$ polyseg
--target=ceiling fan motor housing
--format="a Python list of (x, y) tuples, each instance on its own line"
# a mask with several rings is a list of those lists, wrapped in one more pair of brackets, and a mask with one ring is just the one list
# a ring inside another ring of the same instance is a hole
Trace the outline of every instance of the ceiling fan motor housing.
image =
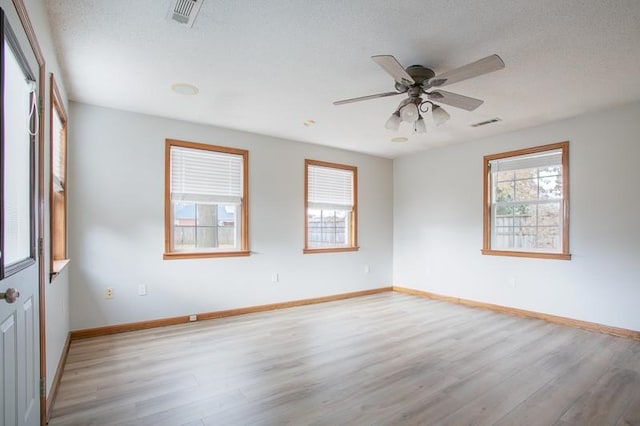
[(430, 69), (420, 65), (412, 65), (407, 68), (406, 71), (413, 79), (417, 85), (421, 85), (427, 80), (435, 76), (435, 72)]
[[(430, 69), (420, 65), (413, 65), (406, 68), (406, 72), (411, 76), (415, 83), (411, 85), (405, 85), (399, 82), (395, 82), (395, 87), (398, 92), (403, 93), (409, 91), (409, 96), (417, 96), (421, 93), (421, 89), (424, 83), (435, 76), (435, 72)], [(411, 89), (415, 89), (413, 94)]]

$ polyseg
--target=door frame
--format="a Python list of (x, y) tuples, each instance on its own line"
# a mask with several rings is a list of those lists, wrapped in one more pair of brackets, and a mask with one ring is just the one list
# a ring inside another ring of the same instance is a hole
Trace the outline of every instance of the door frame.
[(40, 118), (38, 124), (36, 178), (38, 185), (36, 208), (37, 231), (36, 236), (37, 248), (36, 252), (38, 265), (39, 334), (40, 366), (39, 392), (40, 398), (40, 425), (45, 426), (47, 418), (46, 405), (46, 321), (45, 298), (46, 286), (45, 275), (44, 236), (45, 232), (44, 219), (45, 204), (44, 193), (44, 155), (45, 115), (46, 78), (45, 59), (39, 44), (25, 5), (23, 0), (11, 0), (14, 6), (38, 64), (38, 113)]

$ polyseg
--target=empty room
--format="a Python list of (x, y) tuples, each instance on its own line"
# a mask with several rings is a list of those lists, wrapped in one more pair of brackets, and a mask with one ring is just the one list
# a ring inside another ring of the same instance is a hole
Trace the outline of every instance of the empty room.
[(640, 163), (640, 2), (634, 0), (338, 1), (119, 0), (0, 0), (2, 117), (0, 125), (0, 426), (78, 425), (640, 425)]

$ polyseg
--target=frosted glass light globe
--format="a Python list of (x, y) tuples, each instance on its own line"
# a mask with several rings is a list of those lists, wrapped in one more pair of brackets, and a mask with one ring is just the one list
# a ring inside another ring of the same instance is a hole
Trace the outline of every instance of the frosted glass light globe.
[(419, 117), (419, 112), (417, 106), (413, 103), (409, 103), (400, 109), (400, 116), (403, 121), (411, 123), (415, 122)]

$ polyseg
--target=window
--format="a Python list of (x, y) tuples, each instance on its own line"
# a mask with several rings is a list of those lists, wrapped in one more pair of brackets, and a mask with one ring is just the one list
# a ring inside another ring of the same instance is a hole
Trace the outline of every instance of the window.
[(351, 251), (357, 251), (357, 168), (349, 166), (306, 159), (305, 164), (305, 244), (304, 253)]
[(37, 99), (35, 79), (19, 46), (16, 38), (4, 17), (4, 13), (0, 13), (3, 38), (0, 53), (2, 91), (2, 120), (0, 142), (0, 199), (2, 200), (0, 214), (0, 278), (11, 275), (27, 267), (35, 262), (34, 160), (35, 136), (37, 129)]
[(56, 82), (52, 73), (50, 81), (51, 99), (50, 114), (50, 209), (51, 261), (50, 280), (67, 264), (66, 240), (66, 226), (67, 210), (66, 206), (67, 182), (66, 176), (67, 142), (67, 117)]
[(569, 142), (562, 142), (549, 145), (492, 155), (484, 156), (484, 231), (483, 254), (528, 257), (562, 259), (569, 260), (569, 184), (568, 161)]
[(235, 256), (246, 256), (250, 254), (248, 246), (248, 151), (244, 150), (167, 139), (165, 155), (165, 259)]

